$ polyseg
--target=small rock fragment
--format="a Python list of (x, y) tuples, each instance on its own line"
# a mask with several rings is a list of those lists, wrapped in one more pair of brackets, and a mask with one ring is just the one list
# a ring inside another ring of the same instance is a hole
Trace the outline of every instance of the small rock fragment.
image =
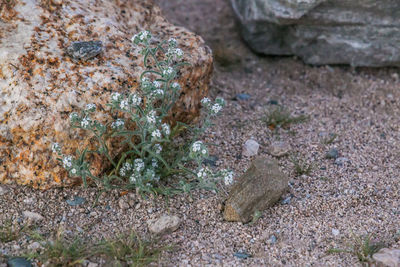
[(259, 144), (255, 141), (251, 139), (248, 139), (243, 146), (242, 155), (249, 157), (254, 156), (258, 154), (259, 146)]
[(23, 211), (23, 213), (22, 213), (25, 218), (30, 219), (34, 221), (40, 221), (44, 219), (44, 217), (38, 213), (29, 211)]
[(208, 158), (204, 159), (203, 163), (206, 165), (213, 167), (216, 167), (217, 166), (216, 163), (217, 162), (219, 158), (216, 156), (210, 155)]
[(66, 200), (67, 204), (71, 206), (77, 206), (82, 204), (86, 202), (86, 199), (78, 196), (75, 196), (73, 200)]
[(89, 262), (87, 266), (88, 267), (98, 267), (98, 264), (97, 263)]
[(118, 204), (120, 208), (120, 209), (125, 210), (129, 208), (130, 207), (128, 202), (130, 201), (126, 198), (128, 197), (121, 197), (118, 202)]
[(175, 216), (164, 215), (159, 218), (148, 222), (149, 231), (153, 233), (153, 234), (160, 235), (173, 232), (177, 230), (180, 224), (180, 219), (176, 216)]
[(373, 254), (372, 258), (376, 261), (378, 267), (399, 267), (400, 265), (400, 249), (397, 249), (384, 248)]
[(281, 157), (287, 155), (290, 150), (290, 145), (286, 142), (281, 141), (277, 142), (272, 142), (269, 148), (269, 154), (275, 157)]
[(238, 258), (245, 259), (249, 258), (250, 256), (251, 258), (251, 255), (245, 252), (238, 252), (234, 253), (234, 256)]
[(240, 94), (236, 94), (235, 98), (237, 99), (235, 100), (248, 100), (252, 97), (248, 94), (246, 93), (238, 93)]
[(349, 162), (350, 160), (348, 158), (344, 157), (340, 157), (335, 160), (335, 164), (339, 166), (343, 166), (344, 164)]
[(289, 179), (285, 174), (281, 172), (276, 161), (263, 157), (259, 156), (252, 162), (250, 167), (238, 180), (232, 189), (226, 202), (223, 216), (226, 221), (239, 221), (246, 223), (250, 221), (255, 211), (261, 212), (267, 208), (272, 206), (279, 200), (281, 196), (288, 188), (288, 183)]
[(80, 60), (87, 60), (92, 58), (96, 56), (102, 52), (102, 42), (100, 41), (79, 41), (75, 42), (71, 42), (73, 43), (66, 49), (67, 54), (73, 58), (73, 59)]
[(32, 266), (31, 262), (24, 258), (20, 257), (15, 257), (10, 259), (9, 259), (7, 263), (9, 267), (32, 267)]
[(337, 159), (339, 157), (339, 153), (337, 149), (336, 148), (332, 148), (326, 153), (325, 158), (330, 159)]
[(275, 244), (277, 241), (277, 239), (275, 235), (271, 235), (271, 237), (269, 239), (269, 243), (271, 244)]
[(0, 186), (0, 196), (6, 194), (8, 191), (4, 186)]
[(337, 236), (341, 233), (340, 232), (338, 229), (332, 228), (332, 235)]
[(39, 244), (41, 243), (36, 242), (33, 242), (33, 243), (27, 246), (28, 250), (32, 251), (36, 251), (40, 249), (41, 248), (43, 247)]

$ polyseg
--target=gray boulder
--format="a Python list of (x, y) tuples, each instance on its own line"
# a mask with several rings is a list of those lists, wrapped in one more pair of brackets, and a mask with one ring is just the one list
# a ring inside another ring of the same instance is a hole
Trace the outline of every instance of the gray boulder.
[(353, 66), (400, 66), (400, 1), (394, 0), (289, 0), (230, 0), (241, 25), (243, 37), (252, 49), (257, 52), (269, 55), (296, 55), (303, 59), (306, 63), (318, 65), (323, 64), (349, 64)]

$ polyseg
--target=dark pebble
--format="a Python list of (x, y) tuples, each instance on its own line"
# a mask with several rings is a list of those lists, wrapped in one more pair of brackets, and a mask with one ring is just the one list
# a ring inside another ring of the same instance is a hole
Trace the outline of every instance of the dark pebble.
[(337, 149), (336, 148), (332, 148), (326, 153), (325, 158), (330, 159), (337, 159), (339, 157), (339, 153)]
[(251, 97), (251, 95), (244, 93), (238, 93), (240, 94), (236, 94), (235, 99), (238, 100), (249, 100)]
[(74, 42), (66, 49), (66, 53), (71, 57), (74, 59), (79, 60), (87, 60), (92, 58), (96, 56), (102, 52), (102, 50), (103, 46), (101, 41), (77, 41), (79, 42)]
[(268, 101), (267, 104), (272, 105), (278, 105), (279, 104), (277, 100), (272, 100), (272, 99)]
[(20, 257), (16, 257), (8, 260), (7, 265), (9, 267), (32, 267), (32, 266), (31, 262), (24, 258)]
[(204, 159), (203, 163), (206, 165), (213, 167), (216, 167), (217, 166), (216, 163), (217, 162), (219, 158), (216, 156), (211, 155), (206, 159)]
[(237, 252), (233, 254), (235, 255), (234, 256), (238, 258), (245, 259), (250, 258), (251, 256), (251, 255), (245, 252)]
[(73, 200), (66, 200), (67, 204), (69, 204), (71, 206), (75, 206), (80, 205), (84, 203), (85, 203), (86, 199), (78, 196), (75, 196)]

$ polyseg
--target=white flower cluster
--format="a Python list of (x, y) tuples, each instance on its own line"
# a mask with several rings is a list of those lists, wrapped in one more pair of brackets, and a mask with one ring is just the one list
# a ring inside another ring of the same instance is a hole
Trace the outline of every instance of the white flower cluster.
[(171, 84), (171, 88), (176, 91), (182, 90), (181, 89), (181, 87), (179, 83), (175, 82)]
[(82, 128), (85, 128), (86, 129), (90, 127), (91, 121), (89, 117), (86, 117), (82, 119), (80, 124)]
[(153, 130), (151, 134), (152, 138), (156, 140), (161, 138), (161, 131), (158, 129), (154, 129), (156, 130)]
[(151, 38), (151, 33), (148, 31), (143, 31), (139, 33), (134, 35), (131, 39), (132, 42), (136, 44), (143, 43), (144, 43), (148, 42)]
[(112, 122), (111, 127), (114, 129), (119, 129), (123, 127), (125, 123), (122, 119), (117, 119), (116, 121)]
[(64, 168), (66, 168), (67, 169), (72, 167), (72, 157), (70, 156), (65, 156), (62, 161), (63, 163)]
[(163, 131), (166, 136), (169, 136), (170, 134), (170, 127), (167, 123), (163, 123), (162, 126)]
[(89, 112), (94, 112), (96, 108), (96, 105), (92, 103), (88, 103), (90, 104), (87, 104), (85, 110)]
[(172, 77), (174, 73), (174, 69), (172, 67), (169, 67), (165, 68), (162, 72), (163, 77), (168, 77), (168, 78)]
[(192, 144), (190, 154), (191, 158), (199, 158), (206, 157), (208, 153), (206, 145), (201, 141), (197, 141)]
[(168, 41), (169, 48), (170, 47), (176, 47), (178, 44), (176, 39), (174, 38), (170, 38)]
[(57, 153), (61, 151), (61, 148), (59, 144), (57, 143), (53, 143), (51, 148), (53, 152), (53, 153)]
[(122, 177), (123, 175), (123, 177), (127, 175), (127, 171), (128, 172), (132, 170), (132, 164), (128, 163), (130, 162), (125, 162), (121, 168), (120, 167), (120, 172), (119, 172)]
[(135, 93), (134, 93), (130, 95), (129, 99), (131, 104), (135, 106), (137, 106), (141, 104), (142, 100), (142, 98), (138, 95)]
[(184, 53), (182, 50), (183, 49), (177, 48), (169, 48), (166, 54), (167, 57), (173, 59), (181, 59), (183, 57)]
[(157, 153), (155, 154), (160, 154), (162, 150), (162, 146), (159, 144), (155, 144), (154, 147), (154, 151)]
[(200, 179), (206, 179), (209, 175), (212, 172), (208, 169), (210, 168), (205, 167), (207, 168), (201, 168), (197, 173), (197, 177)]
[(135, 159), (134, 164), (134, 168), (136, 172), (140, 172), (144, 169), (145, 165), (143, 160), (139, 158), (137, 159)]
[(201, 100), (201, 102), (202, 106), (206, 107), (211, 114), (214, 115), (218, 114), (222, 109), (225, 104), (225, 103), (224, 99), (220, 98), (218, 98), (216, 99), (214, 104), (212, 104), (210, 99), (206, 97)]
[(149, 124), (155, 124), (157, 119), (156, 112), (155, 110), (151, 110), (146, 116), (146, 119)]
[(233, 179), (234, 175), (233, 171), (225, 170), (223, 170), (222, 173), (222, 177), (225, 184), (225, 185), (229, 185), (233, 183)]

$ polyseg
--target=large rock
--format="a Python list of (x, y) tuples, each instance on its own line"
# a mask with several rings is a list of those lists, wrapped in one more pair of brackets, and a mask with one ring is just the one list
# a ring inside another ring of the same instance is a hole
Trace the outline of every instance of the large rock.
[(398, 249), (382, 248), (379, 252), (375, 253), (372, 257), (375, 261), (377, 267), (400, 267), (400, 250)]
[(315, 64), (349, 64), (355, 66), (400, 66), (400, 60), (400, 1), (394, 0), (297, 0), (231, 0), (233, 8), (239, 19), (242, 29), (243, 37), (256, 52), (272, 55), (296, 55), (302, 58), (306, 63)]
[[(117, 91), (122, 92), (137, 90), (138, 84), (138, 77), (144, 68), (142, 58), (133, 48), (130, 40), (132, 36), (142, 30), (150, 30), (156, 40), (165, 40), (172, 37), (178, 41), (180, 47), (185, 53), (184, 60), (191, 64), (182, 70), (178, 81), (182, 87), (182, 95), (175, 108), (174, 119), (189, 122), (198, 116), (201, 98), (207, 94), (209, 81), (212, 70), (212, 58), (210, 49), (206, 46), (201, 38), (183, 28), (172, 25), (161, 15), (160, 9), (150, 1), (144, 0), (50, 0), (46, 1), (30, 0), (19, 0), (0, 2), (0, 182), (16, 182), (20, 184), (31, 184), (36, 187), (45, 188), (52, 186), (67, 185), (71, 183), (62, 167), (55, 161), (50, 149), (52, 143), (57, 142), (64, 147), (64, 154), (70, 154), (92, 141), (83, 141), (85, 137), (70, 129), (68, 117), (70, 112), (82, 110), (87, 103), (94, 103), (101, 109), (105, 109), (112, 93)], [(101, 158), (92, 158), (92, 164), (98, 173), (105, 167)], [(98, 115), (97, 119), (106, 123), (111, 117)], [(74, 46), (85, 53), (73, 53)], [(112, 147), (112, 151), (118, 151), (119, 147)], [(88, 41), (81, 44), (76, 41)], [(102, 44), (102, 52), (98, 47)]]
[(240, 221), (245, 223), (250, 221), (255, 212), (261, 212), (265, 209), (275, 204), (288, 187), (288, 177), (280, 171), (279, 167), (276, 161), (264, 157), (258, 156), (252, 163), (249, 169), (240, 177), (238, 181), (232, 189), (226, 202), (223, 216), (226, 221)]

